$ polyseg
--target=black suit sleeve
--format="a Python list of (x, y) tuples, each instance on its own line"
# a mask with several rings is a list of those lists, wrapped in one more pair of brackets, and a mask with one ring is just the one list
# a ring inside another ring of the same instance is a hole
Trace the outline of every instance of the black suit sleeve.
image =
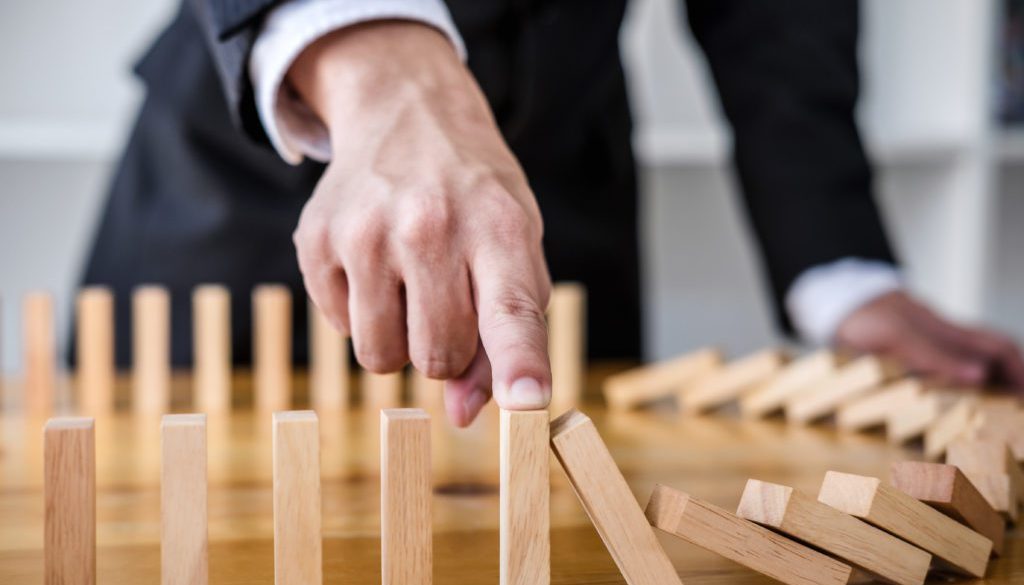
[(780, 302), (793, 281), (808, 268), (845, 257), (857, 257), (895, 262), (872, 194), (872, 174), (855, 124), (854, 110), (859, 91), (857, 48), (859, 12), (857, 0), (690, 0), (686, 3), (690, 27), (705, 53), (727, 117), (733, 129), (735, 164), (749, 216), (761, 248), (782, 321), (788, 323)]

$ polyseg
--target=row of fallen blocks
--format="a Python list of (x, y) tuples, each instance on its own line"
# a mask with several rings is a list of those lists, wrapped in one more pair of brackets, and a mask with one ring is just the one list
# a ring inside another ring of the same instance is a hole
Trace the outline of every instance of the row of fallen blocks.
[[(606, 547), (629, 585), (681, 584), (677, 571), (655, 535), (652, 526), (675, 535), (779, 581), (794, 585), (849, 583), (857, 569), (899, 585), (923, 584), (931, 569), (976, 577), (985, 576), (990, 556), (1003, 552), (1004, 520), (956, 466), (900, 461), (892, 467), (892, 486), (874, 478), (828, 471), (817, 499), (786, 486), (750, 479), (735, 514), (665, 486), (656, 486), (644, 513), (590, 418), (573, 409), (551, 422), (546, 411), (500, 412), (500, 572), (501, 584), (550, 584), (549, 444)], [(382, 582), (386, 585), (430, 585), (433, 572), (431, 510), (430, 417), (420, 409), (390, 409), (381, 411), (381, 542)], [(53, 418), (45, 426), (45, 574), (47, 583), (94, 585), (96, 552), (94, 420), (86, 418)], [(275, 582), (283, 585), (323, 583), (318, 417), (312, 411), (289, 411), (273, 415), (273, 474)], [(161, 497), (162, 505), (161, 567), (163, 585), (205, 585), (208, 581), (206, 451), (206, 415), (166, 415), (162, 425)]]

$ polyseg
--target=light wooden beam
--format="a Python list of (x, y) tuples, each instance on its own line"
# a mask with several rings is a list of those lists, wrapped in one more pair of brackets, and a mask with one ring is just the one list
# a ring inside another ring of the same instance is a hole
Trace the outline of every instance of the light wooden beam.
[(292, 293), (285, 285), (265, 284), (256, 287), (252, 292), (253, 315), (253, 343), (255, 408), (264, 412), (288, 410), (292, 403)]
[(348, 339), (332, 325), (313, 302), (309, 300), (310, 370), (310, 403), (315, 410), (330, 411), (347, 410), (351, 405), (349, 353), (348, 348)]
[(364, 370), (361, 374), (360, 385), (360, 390), (363, 409), (368, 412), (374, 412), (387, 409), (399, 409), (403, 403), (404, 373), (400, 371), (387, 374), (378, 374)]
[(642, 407), (665, 398), (676, 396), (682, 387), (721, 366), (722, 360), (720, 352), (714, 349), (706, 348), (664, 362), (643, 366), (610, 376), (603, 383), (603, 393), (609, 408), (615, 410), (628, 410)]
[(940, 415), (927, 429), (924, 436), (924, 453), (926, 458), (930, 460), (937, 460), (943, 457), (949, 445), (954, 441), (970, 434), (972, 422), (976, 413), (977, 401), (974, 396), (965, 396), (953, 406)]
[(860, 431), (884, 425), (892, 412), (901, 410), (920, 396), (924, 390), (924, 384), (918, 379), (907, 378), (887, 385), (877, 391), (866, 395), (841, 405), (836, 414), (836, 427), (843, 431)]
[(758, 352), (727, 364), (723, 367), (708, 374), (685, 386), (680, 395), (680, 401), (684, 408), (693, 412), (700, 412), (716, 408), (738, 399), (744, 394), (778, 374), (788, 361), (788, 357), (785, 352), (775, 349), (771, 349)]
[(90, 418), (54, 418), (46, 423), (44, 430), (44, 579), (45, 585), (96, 585), (96, 498), (94, 421)]
[(114, 410), (115, 359), (114, 352), (115, 335), (114, 322), (114, 295), (108, 287), (90, 286), (79, 291), (76, 302), (77, 327), (76, 332), (76, 388), (80, 411), (93, 416), (107, 414)]
[(963, 438), (953, 441), (947, 448), (946, 463), (957, 466), (978, 489), (992, 507), (1014, 523), (1018, 521), (1021, 501), (1024, 497), (1024, 479), (1013, 454), (1009, 447), (1004, 441), (997, 439), (976, 439)]
[(133, 368), (132, 405), (135, 412), (143, 414), (163, 413), (170, 410), (171, 402), (170, 386), (171, 382), (171, 366), (170, 295), (166, 288), (154, 285), (146, 285), (134, 289), (132, 300), (132, 352)]
[(422, 409), (384, 409), (380, 414), (381, 474), (381, 555), (383, 585), (429, 585), (432, 581), (432, 498), (430, 418)]
[(895, 445), (901, 445), (924, 436), (926, 432), (946, 411), (955, 406), (962, 397), (959, 392), (944, 390), (932, 390), (911, 400), (900, 408), (896, 408), (892, 410), (886, 420), (886, 437), (889, 442)]
[(320, 447), (318, 417), (313, 411), (287, 411), (273, 413), (273, 491), (274, 513), (274, 559), (275, 581), (276, 585), (320, 585), (322, 581), (322, 537)]
[(777, 375), (754, 388), (740, 399), (740, 410), (745, 418), (761, 418), (782, 409), (789, 398), (802, 392), (812, 385), (818, 383), (834, 374), (843, 361), (834, 351), (822, 350), (802, 357), (788, 364)]
[(547, 313), (548, 319), (549, 351), (552, 375), (552, 392), (551, 407), (552, 412), (559, 413), (579, 405), (583, 397), (586, 372), (586, 289), (581, 283), (556, 283), (553, 288)]
[(207, 447), (206, 414), (188, 414), (184, 415), (164, 415), (161, 428), (162, 455), (161, 462), (161, 563), (162, 585), (208, 585)]
[(23, 403), (28, 413), (35, 416), (46, 416), (52, 414), (54, 410), (56, 389), (56, 335), (53, 298), (51, 294), (37, 291), (28, 293), (23, 299), (23, 348), (24, 364)]
[(859, 398), (895, 376), (897, 372), (891, 365), (874, 356), (863, 356), (841, 367), (835, 374), (809, 386), (799, 393), (789, 398), (786, 403), (785, 410), (787, 420), (802, 424), (809, 423), (834, 413), (843, 403)]
[(193, 324), (194, 404), (199, 411), (210, 413), (224, 413), (230, 411), (232, 406), (232, 380), (231, 301), (231, 294), (227, 286), (208, 284), (195, 287), (192, 296)]
[(550, 417), (547, 410), (527, 411), (500, 411), (500, 585), (548, 585), (550, 581), (550, 530), (549, 431)]

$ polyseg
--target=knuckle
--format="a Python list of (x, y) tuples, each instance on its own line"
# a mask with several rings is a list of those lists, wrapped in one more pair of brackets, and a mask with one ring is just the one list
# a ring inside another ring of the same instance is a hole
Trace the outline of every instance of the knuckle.
[(410, 198), (399, 218), (396, 228), (396, 236), (399, 242), (410, 249), (421, 249), (433, 246), (446, 240), (454, 232), (456, 225), (455, 213), (447, 199), (439, 196), (423, 195)]

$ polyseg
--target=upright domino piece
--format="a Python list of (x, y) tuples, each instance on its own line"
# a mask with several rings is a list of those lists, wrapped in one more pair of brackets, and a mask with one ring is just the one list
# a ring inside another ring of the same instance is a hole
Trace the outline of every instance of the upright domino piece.
[(194, 388), (193, 399), (197, 410), (208, 413), (222, 413), (230, 411), (232, 404), (232, 386), (231, 293), (225, 286), (208, 284), (196, 287), (192, 293)]
[(977, 400), (972, 396), (965, 396), (935, 420), (924, 433), (924, 449), (925, 457), (930, 460), (936, 460), (942, 457), (951, 443), (969, 433), (976, 409)]
[(82, 289), (77, 296), (76, 307), (77, 324), (76, 335), (76, 386), (79, 408), (83, 412), (93, 416), (108, 413), (114, 410), (115, 359), (114, 354), (114, 301), (112, 292), (107, 287), (91, 286)]
[(548, 317), (549, 348), (552, 376), (552, 390), (551, 409), (557, 413), (579, 405), (583, 397), (586, 372), (586, 290), (581, 283), (558, 283), (553, 287), (547, 313)]
[(791, 585), (838, 585), (850, 582), (853, 572), (852, 567), (760, 526), (753, 522), (738, 517), (728, 512), (662, 485), (657, 485), (646, 509), (647, 517), (653, 526), (679, 537), (783, 583)]
[(571, 410), (552, 421), (550, 429), (552, 447), (579, 499), (625, 579), (629, 585), (654, 585), (681, 584), (679, 577), (657, 539), (629, 487), (589, 417), (576, 410)]
[(133, 368), (132, 403), (134, 411), (138, 413), (163, 413), (170, 409), (171, 398), (170, 389), (171, 379), (170, 356), (170, 299), (167, 289), (153, 285), (146, 285), (134, 289), (132, 301), (132, 350)]
[(784, 406), (787, 420), (803, 424), (809, 423), (833, 413), (844, 403), (864, 395), (893, 376), (895, 370), (878, 358), (871, 356), (863, 356), (843, 366), (833, 375), (813, 384), (788, 400)]
[(876, 478), (828, 471), (819, 493), (819, 501), (883, 529), (928, 552), (957, 572), (979, 578), (984, 577), (993, 544), (989, 539), (897, 489), (884, 484)]
[(836, 424), (838, 429), (845, 431), (859, 431), (885, 424), (891, 413), (902, 409), (920, 396), (923, 391), (923, 384), (920, 380), (909, 378), (887, 385), (878, 391), (867, 395), (840, 406), (836, 414)]
[(280, 585), (322, 585), (322, 537), (320, 451), (318, 417), (313, 411), (290, 411), (273, 413), (273, 475), (275, 584)]
[(253, 340), (255, 405), (257, 410), (266, 412), (286, 410), (291, 407), (292, 397), (292, 298), (291, 291), (284, 285), (266, 284), (255, 287), (252, 294), (253, 308)]
[(1003, 548), (1005, 527), (1003, 519), (988, 503), (972, 483), (955, 466), (933, 463), (906, 461), (899, 461), (891, 465), (891, 482), (894, 487), (912, 497), (923, 502), (972, 529), (992, 541), (994, 554), (1001, 554)]
[(164, 415), (161, 427), (162, 456), (161, 461), (161, 563), (162, 585), (206, 585), (208, 581), (207, 452), (206, 414), (189, 414), (185, 415)]
[(549, 474), (549, 430), (550, 418), (547, 410), (527, 411), (500, 411), (500, 585), (548, 585), (550, 581), (550, 523), (549, 500), (550, 485)]
[(896, 445), (901, 445), (925, 435), (926, 431), (947, 411), (954, 406), (962, 398), (957, 391), (930, 391), (913, 399), (901, 408), (894, 408), (886, 419), (886, 437), (889, 442)]
[(779, 374), (764, 382), (744, 395), (739, 401), (741, 413), (747, 418), (761, 418), (782, 409), (789, 398), (800, 393), (810, 386), (819, 382), (835, 373), (841, 361), (838, 355), (828, 350), (823, 350), (802, 357), (783, 367)]
[(978, 489), (992, 507), (1014, 523), (1018, 520), (1024, 482), (1021, 477), (1021, 471), (1009, 447), (1002, 440), (961, 438), (952, 442), (947, 448), (946, 463), (957, 466)]
[(404, 383), (404, 376), (402, 371), (386, 374), (378, 374), (363, 370), (361, 377), (361, 385), (360, 389), (363, 409), (368, 412), (390, 409), (396, 409), (402, 407), (402, 394)]
[(45, 502), (44, 541), (44, 581), (46, 585), (96, 585), (96, 504), (95, 481), (95, 439), (93, 418), (56, 418), (48, 421), (44, 429), (44, 498)]
[(347, 338), (332, 325), (314, 303), (310, 301), (308, 305), (309, 309), (310, 361), (310, 403), (315, 410), (346, 410), (350, 405), (350, 376), (348, 346)]
[(56, 388), (56, 335), (54, 315), (53, 297), (49, 293), (33, 292), (26, 295), (23, 300), (24, 372), (23, 400), (26, 410), (33, 415), (42, 416), (52, 414), (54, 407)]
[(784, 533), (890, 582), (900, 585), (919, 585), (924, 583), (931, 561), (930, 554), (864, 522), (824, 504), (789, 487), (750, 479), (747, 484), (737, 511), (738, 516)]
[(380, 427), (381, 463), (381, 541), (382, 585), (430, 585), (432, 581), (432, 524), (431, 500), (432, 492), (430, 426), (430, 418), (422, 409), (386, 409), (381, 411)]
[(641, 407), (664, 398), (675, 396), (684, 385), (695, 380), (720, 366), (722, 361), (721, 354), (715, 349), (705, 348), (668, 361), (636, 368), (607, 377), (603, 385), (603, 393), (609, 408), (615, 410), (627, 410)]
[(760, 383), (763, 383), (779, 372), (789, 359), (785, 352), (773, 349), (758, 352), (730, 363), (725, 366), (702, 377), (684, 388), (680, 396), (680, 402), (688, 411), (699, 412), (715, 408), (737, 399)]

